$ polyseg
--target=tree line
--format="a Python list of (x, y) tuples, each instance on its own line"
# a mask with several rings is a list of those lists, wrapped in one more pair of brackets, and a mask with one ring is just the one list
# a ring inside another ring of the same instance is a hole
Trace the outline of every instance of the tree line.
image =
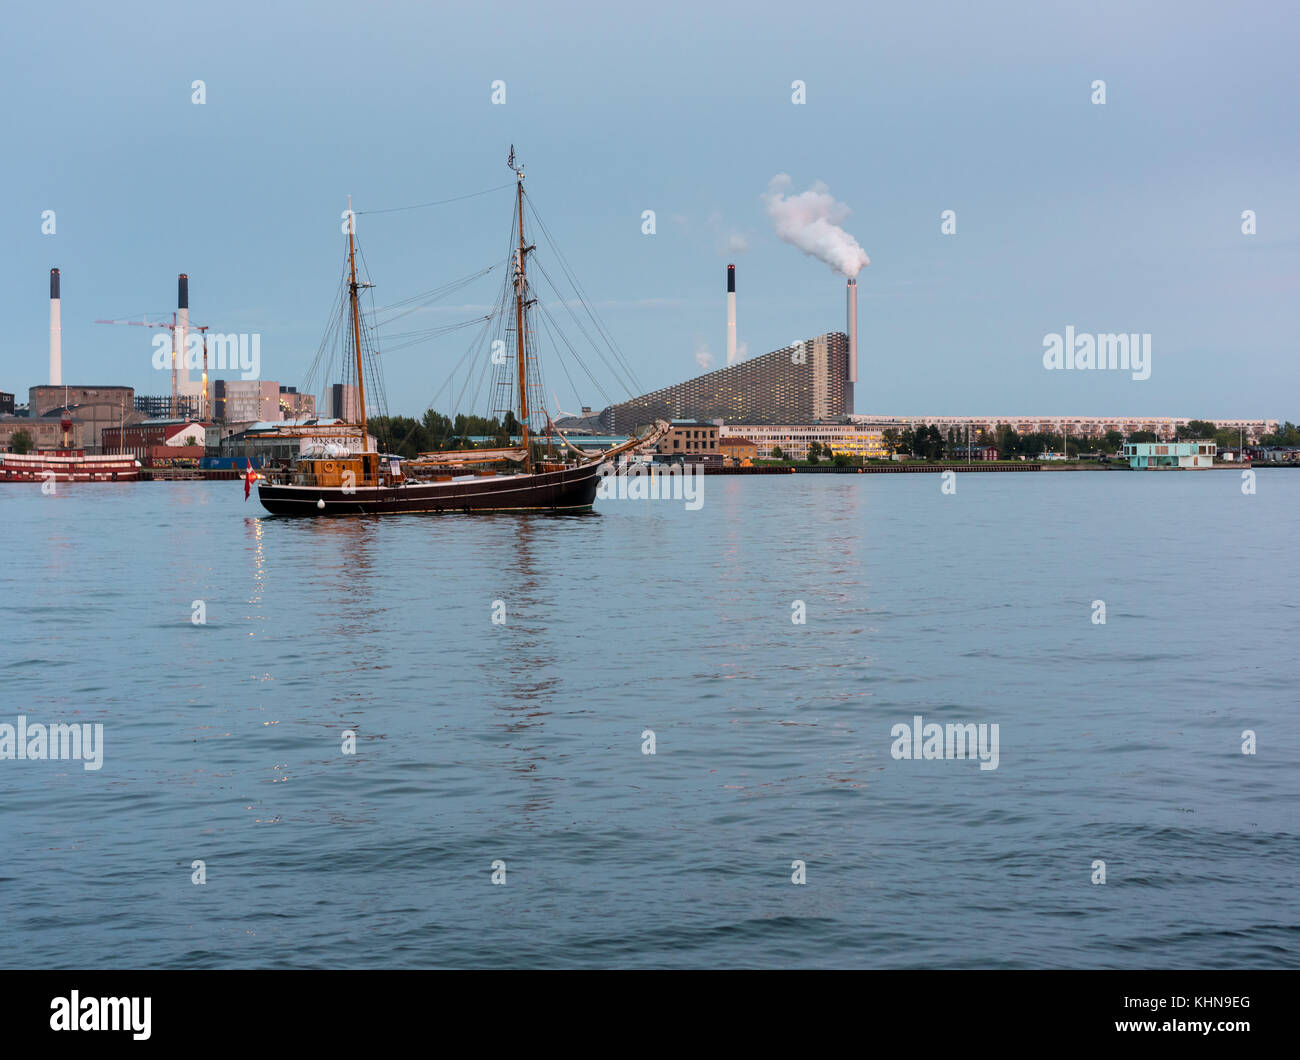
[[(404, 416), (381, 416), (368, 419), (368, 429), (379, 441), (382, 450), (408, 459), (416, 457), (419, 453), (474, 448), (500, 448), (510, 446), (511, 438), (520, 436), (520, 426), (516, 416), (510, 411), (502, 418), (460, 414), (453, 417), (428, 409), (420, 419)], [(489, 442), (470, 442), (470, 438), (490, 438)]]

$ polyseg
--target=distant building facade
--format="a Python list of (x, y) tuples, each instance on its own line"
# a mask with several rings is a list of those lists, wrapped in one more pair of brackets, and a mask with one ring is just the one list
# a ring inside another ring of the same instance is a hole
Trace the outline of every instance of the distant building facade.
[(834, 454), (854, 458), (887, 459), (890, 454), (883, 437), (883, 429), (851, 421), (812, 424), (724, 425), (721, 429), (722, 439), (743, 438), (754, 445), (758, 459), (773, 459), (774, 450), (779, 449), (783, 458), (798, 460), (808, 459), (810, 445), (815, 442), (824, 450), (828, 449)]
[(662, 457), (682, 458), (685, 462), (720, 462), (721, 454), (718, 444), (719, 438), (719, 428), (716, 424), (690, 420), (673, 421), (670, 429), (656, 444), (656, 453)]
[[(57, 423), (66, 411), (74, 422), (73, 445), (92, 454), (101, 453), (101, 434), (105, 428), (139, 421), (143, 416), (134, 410), (134, 389), (121, 386), (41, 385), (29, 388), (29, 406), (33, 418), (49, 419)], [(59, 430), (57, 444), (61, 444), (62, 434)], [(47, 428), (42, 428), (42, 434), (48, 433)]]
[[(172, 415), (172, 399), (170, 395), (136, 395), (134, 402), (135, 410), (149, 419), (165, 419)], [(177, 396), (175, 413), (177, 417), (197, 419), (201, 417), (201, 397), (181, 394)]]
[(206, 430), (203, 424), (185, 419), (162, 419), (143, 421), (123, 428), (111, 427), (103, 430), (102, 443), (104, 453), (136, 456), (145, 467), (196, 466), (205, 453)]
[(694, 419), (732, 424), (807, 423), (852, 413), (852, 384), (848, 383), (848, 337), (843, 332), (825, 334), (611, 406), (599, 413), (602, 430), (630, 433), (656, 420)]
[[(883, 428), (902, 429), (908, 427), (935, 426), (945, 435), (949, 429), (963, 434), (968, 427), (973, 431), (986, 430), (991, 436), (999, 425), (1005, 424), (1020, 434), (1040, 433), (1067, 434), (1072, 438), (1099, 438), (1111, 430), (1126, 436), (1139, 431), (1150, 431), (1163, 440), (1171, 440), (1177, 432), (1199, 417), (1096, 417), (1064, 416), (917, 416), (893, 417), (859, 414), (851, 417), (855, 420)], [(1211, 419), (1200, 417), (1214, 424), (1217, 430), (1232, 430), (1243, 434), (1248, 442), (1278, 431), (1279, 421), (1266, 419)]]
[(280, 418), (287, 420), (311, 418), (315, 417), (315, 395), (307, 393), (299, 393), (296, 387), (280, 386), (279, 404), (280, 410)]
[(980, 461), (995, 461), (999, 459), (999, 451), (995, 446), (974, 444), (968, 446), (963, 444), (952, 447), (950, 455), (952, 459)]
[(212, 384), (213, 396), (213, 413), (216, 418), (228, 423), (266, 422), (282, 419), (280, 400), (280, 386), (278, 382), (258, 380), (230, 380), (218, 379)]
[(736, 466), (751, 462), (758, 457), (758, 449), (756, 444), (747, 437), (732, 436), (720, 438), (718, 444), (725, 463)]
[(352, 384), (335, 383), (331, 385), (329, 392), (329, 404), (328, 415), (332, 418), (355, 424), (360, 421), (359, 398), (358, 388)]
[(11, 393), (0, 392), (0, 416), (7, 415), (13, 416), (15, 412), (15, 395)]
[(1295, 447), (1271, 446), (1252, 446), (1245, 449), (1246, 456), (1252, 463), (1280, 464), (1291, 465), (1300, 464), (1300, 450)]
[[(13, 436), (23, 431), (31, 441), (32, 449), (57, 449), (63, 447), (62, 415), (40, 417), (28, 416), (0, 417), (0, 449), (11, 452)], [(85, 445), (87, 429), (86, 425), (73, 415), (69, 440), (72, 448), (90, 448)]]
[(112, 405), (119, 407), (123, 415), (129, 415), (134, 409), (134, 388), (123, 386), (39, 385), (29, 388), (29, 407), (33, 416), (42, 416), (56, 409), (74, 406)]

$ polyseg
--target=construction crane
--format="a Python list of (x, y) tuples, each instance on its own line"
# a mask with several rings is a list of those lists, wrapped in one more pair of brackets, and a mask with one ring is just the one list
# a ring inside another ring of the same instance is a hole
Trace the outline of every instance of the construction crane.
[(142, 320), (95, 320), (97, 324), (138, 326), (153, 328), (166, 328), (172, 335), (171, 390), (170, 416), (177, 419), (179, 412), (178, 357), (184, 357), (185, 352), (177, 348), (176, 334), (178, 329), (199, 331), (202, 336), (202, 354), (203, 358), (201, 403), (199, 414), (201, 419), (206, 419), (210, 410), (208, 368), (208, 351), (206, 332), (210, 329), (207, 325), (180, 324), (177, 313), (172, 313), (172, 322)]

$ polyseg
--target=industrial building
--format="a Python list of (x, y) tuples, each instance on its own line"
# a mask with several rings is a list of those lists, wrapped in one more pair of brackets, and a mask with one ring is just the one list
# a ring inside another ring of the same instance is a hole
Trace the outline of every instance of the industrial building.
[(629, 433), (658, 419), (720, 420), (725, 424), (771, 423), (812, 423), (817, 420), (841, 416), (852, 411), (852, 387), (848, 380), (849, 356), (848, 335), (837, 331), (773, 351), (603, 409), (599, 416), (601, 428), (612, 433)]
[(102, 436), (103, 452), (134, 456), (146, 467), (190, 465), (197, 466), (200, 459), (205, 455), (206, 429), (202, 423), (183, 418), (149, 420), (121, 428), (116, 427), (106, 428)]
[[(13, 436), (23, 431), (30, 440), (33, 448), (61, 449), (63, 444), (62, 415), (40, 417), (24, 416), (0, 416), (0, 450), (12, 450)], [(91, 449), (87, 444), (87, 425), (74, 416), (70, 417), (71, 427), (69, 439), (73, 448)]]
[(135, 410), (149, 419), (168, 418), (175, 407), (177, 417), (201, 419), (201, 399), (178, 396), (174, 404), (171, 396), (161, 395), (136, 395), (134, 400)]
[[(838, 418), (854, 412), (853, 388), (857, 378), (857, 282), (849, 279), (846, 288), (846, 331), (823, 334), (750, 359), (737, 360), (736, 273), (734, 264), (728, 264), (726, 274), (726, 363), (725, 367), (608, 407), (597, 416), (598, 429), (613, 433), (634, 432), (658, 419), (716, 421), (725, 424), (798, 424)], [(597, 425), (586, 419), (577, 422), (590, 428)]]
[(215, 418), (228, 423), (250, 423), (271, 421), (280, 419), (280, 387), (277, 382), (257, 380), (228, 380), (218, 379), (213, 382), (213, 405)]
[(71, 436), (75, 446), (91, 454), (101, 453), (101, 432), (106, 428), (132, 424), (146, 417), (134, 410), (134, 392), (132, 387), (91, 385), (41, 385), (29, 388), (29, 405), (33, 419), (47, 419), (57, 424), (66, 410), (75, 425)]

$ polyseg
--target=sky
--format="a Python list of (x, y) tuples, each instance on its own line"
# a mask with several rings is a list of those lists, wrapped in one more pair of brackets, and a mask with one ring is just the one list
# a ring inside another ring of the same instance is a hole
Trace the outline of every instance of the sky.
[[(468, 276), (504, 257), (513, 198), (509, 188), (426, 209), (378, 213), (506, 185), (510, 144), (526, 167), (530, 197), (646, 391), (678, 382), (725, 362), (725, 264), (737, 264), (738, 340), (750, 357), (844, 326), (844, 277), (777, 236), (762, 197), (779, 173), (795, 194), (820, 182), (849, 211), (840, 223), (871, 257), (860, 275), (860, 412), (894, 415), (1142, 415), (1300, 419), (1296, 338), (1300, 287), (1300, 78), (1295, 61), (1300, 14), (1285, 3), (661, 3), (640, 8), (601, 3), (125, 3), (11, 8), (0, 46), (4, 167), (0, 389), (19, 395), (48, 379), (48, 269), (61, 268), (64, 382), (133, 385), (139, 393), (170, 393), (169, 376), (152, 368), (152, 331), (93, 322), (172, 312), (178, 272), (189, 273), (192, 320), (222, 332), (260, 334), (263, 378), (301, 386), (325, 331), (344, 262), (340, 218), (351, 194), (377, 306)], [(469, 331), (381, 355), (390, 412), (419, 416), (466, 353)], [(1151, 373), (1045, 369), (1044, 339), (1066, 330), (1150, 334)], [(557, 372), (542, 352), (547, 389), (567, 411), (633, 396), (594, 354), (584, 358), (597, 381)], [(495, 273), (401, 330), (467, 320), (496, 295)], [(955, 212), (956, 233), (940, 231), (944, 210)], [(643, 211), (655, 210), (655, 234), (643, 234)], [(496, 80), (505, 81), (506, 103), (491, 102)], [(192, 103), (194, 80), (205, 82), (205, 103)], [(804, 81), (806, 103), (792, 103), (794, 81)], [(1254, 211), (1256, 233), (1242, 233), (1245, 210)], [(1095, 81), (1105, 81), (1106, 103), (1093, 103)]]

